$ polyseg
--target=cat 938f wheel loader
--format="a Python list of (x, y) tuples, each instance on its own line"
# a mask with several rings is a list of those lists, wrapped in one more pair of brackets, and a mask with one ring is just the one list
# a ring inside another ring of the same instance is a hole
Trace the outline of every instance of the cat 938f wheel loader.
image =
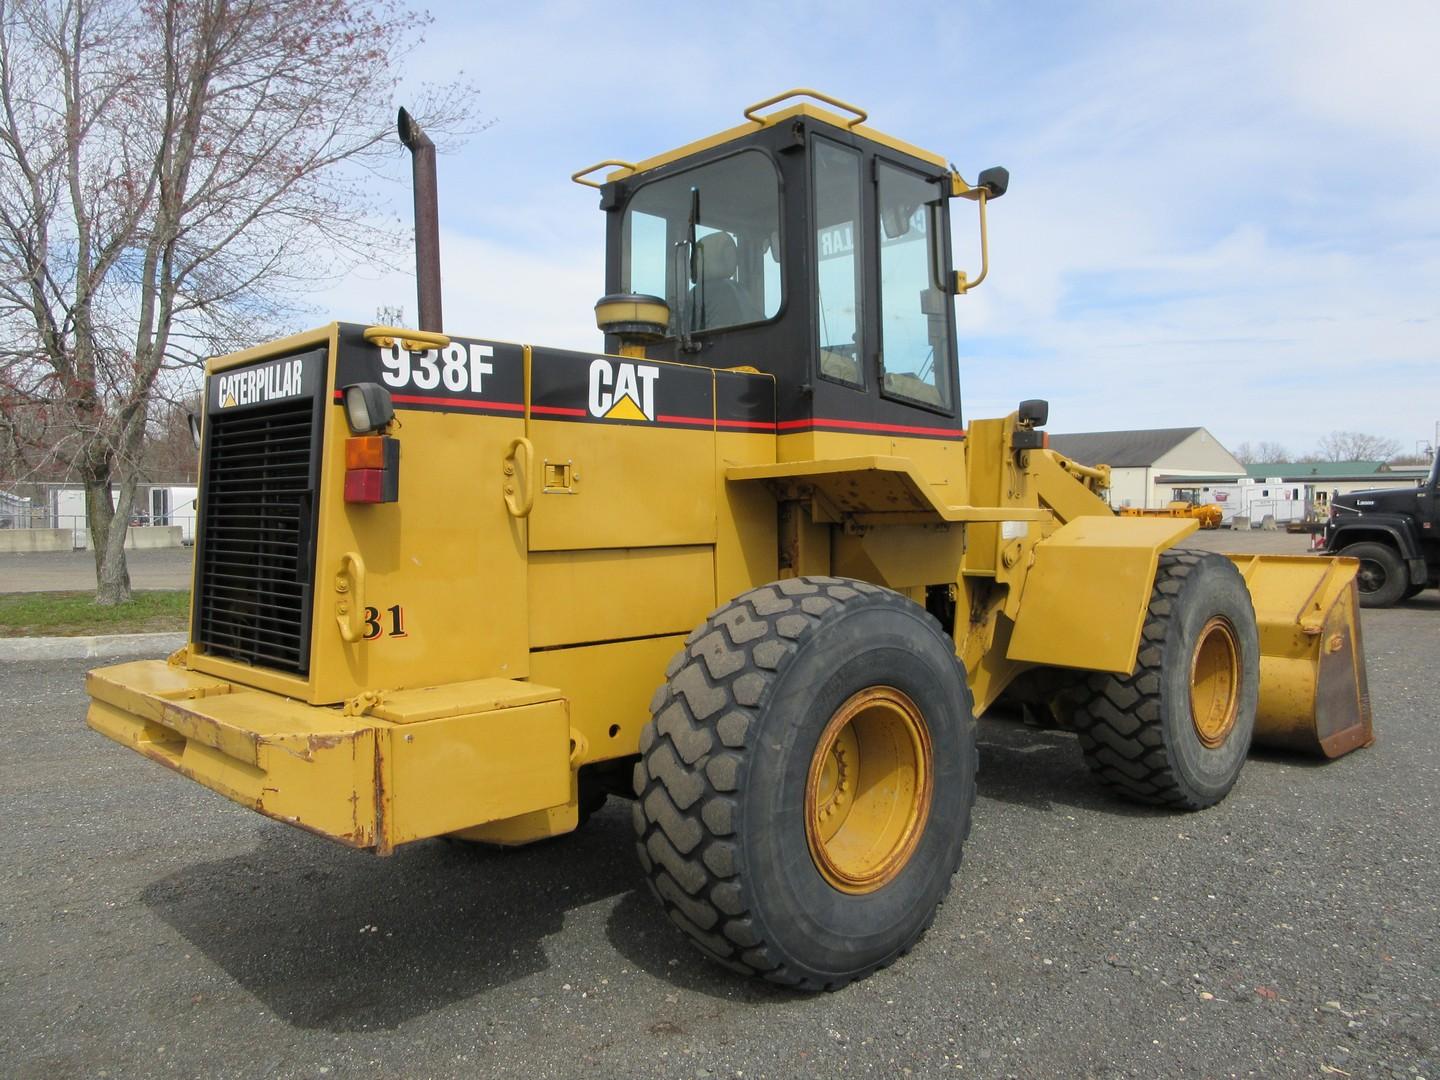
[[(1223, 556), (1184, 548), (1195, 519), (1116, 517), (1102, 496), (1109, 474), (1047, 449), (1045, 401), (1024, 401), (1009, 417), (961, 422), (953, 300), (986, 278), (985, 210), (1009, 182), (998, 167), (967, 183), (943, 158), (869, 128), (864, 111), (807, 90), (752, 105), (739, 127), (637, 163), (606, 161), (574, 177), (597, 190), (607, 226), (606, 294), (596, 307), (604, 354), (457, 336), (440, 324), (432, 144), (403, 111), (400, 134), (416, 156), (420, 329), (337, 324), (208, 362), (190, 641), (170, 659), (100, 668), (88, 675), (89, 725), (113, 739), (259, 813), (379, 854), (432, 836), (517, 845), (571, 831), (610, 794), (632, 797), (639, 863), (663, 909), (703, 952), (738, 971), (803, 988), (835, 988), (893, 961), (929, 926), (959, 864), (975, 798), (975, 718), (1003, 698), (1075, 732), (1097, 780), (1125, 798), (1187, 810), (1215, 805), (1233, 786), (1253, 740), (1334, 757), (1372, 741), (1352, 559)], [(950, 215), (963, 199), (979, 211), (980, 273), (953, 270)]]

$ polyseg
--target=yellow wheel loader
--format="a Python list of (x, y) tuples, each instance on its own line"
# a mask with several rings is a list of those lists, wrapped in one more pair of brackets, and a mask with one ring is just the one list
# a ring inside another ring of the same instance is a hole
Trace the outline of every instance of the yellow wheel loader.
[[(975, 798), (975, 718), (1002, 700), (1074, 731), (1098, 781), (1125, 798), (1194, 811), (1229, 792), (1254, 741), (1335, 757), (1372, 740), (1352, 559), (1228, 557), (1184, 549), (1195, 519), (1116, 517), (1101, 496), (1109, 471), (1075, 463), (1046, 448), (1047, 404), (1031, 399), (1005, 418), (962, 421), (953, 301), (986, 278), (985, 210), (1009, 183), (1001, 168), (967, 182), (940, 157), (871, 128), (862, 110), (813, 91), (793, 91), (750, 107), (738, 127), (640, 162), (604, 162), (575, 176), (597, 191), (607, 230), (602, 354), (452, 335), (441, 319), (432, 144), (402, 111), (401, 136), (415, 155), (420, 328), (335, 324), (208, 362), (189, 644), (167, 660), (103, 667), (88, 675), (91, 727), (259, 813), (379, 854), (432, 836), (517, 845), (572, 831), (610, 795), (631, 797), (642, 872), (671, 920), (706, 954), (740, 972), (808, 989), (838, 987), (900, 957), (930, 924), (959, 864)], [(969, 203), (978, 211), (981, 268), (975, 277), (953, 268), (951, 208)]]
[(1218, 505), (1193, 503), (1185, 500), (1172, 500), (1165, 508), (1149, 509), (1129, 506), (1120, 508), (1119, 515), (1126, 517), (1156, 517), (1193, 518), (1197, 520), (1201, 529), (1209, 530), (1218, 529), (1223, 521), (1223, 513)]

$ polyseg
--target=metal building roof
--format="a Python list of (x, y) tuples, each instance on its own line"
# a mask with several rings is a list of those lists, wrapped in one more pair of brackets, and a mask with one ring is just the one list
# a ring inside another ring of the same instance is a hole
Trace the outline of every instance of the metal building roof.
[(1059, 453), (1084, 465), (1107, 464), (1114, 468), (1138, 468), (1151, 466), (1161, 457), (1196, 433), (1202, 431), (1201, 427), (1150, 429), (1064, 434), (1050, 434), (1050, 447)]

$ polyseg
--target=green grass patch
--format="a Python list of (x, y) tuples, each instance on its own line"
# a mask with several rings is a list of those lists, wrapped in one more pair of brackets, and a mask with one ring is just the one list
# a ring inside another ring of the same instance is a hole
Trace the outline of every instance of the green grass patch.
[(43, 636), (81, 636), (110, 634), (184, 631), (188, 624), (190, 593), (185, 590), (134, 591), (131, 603), (114, 606), (97, 606), (92, 592), (52, 592), (0, 594), (0, 637)]

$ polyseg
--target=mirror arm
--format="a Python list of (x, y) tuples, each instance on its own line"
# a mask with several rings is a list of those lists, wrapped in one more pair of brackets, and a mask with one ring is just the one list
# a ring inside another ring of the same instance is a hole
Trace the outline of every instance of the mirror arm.
[(961, 270), (954, 271), (954, 292), (958, 295), (963, 295), (983, 282), (988, 274), (988, 241), (986, 207), (988, 195), (985, 188), (973, 188), (965, 197), (971, 197), (972, 193), (979, 209), (979, 221), (982, 268), (978, 276), (972, 280), (968, 279), (965, 271)]

